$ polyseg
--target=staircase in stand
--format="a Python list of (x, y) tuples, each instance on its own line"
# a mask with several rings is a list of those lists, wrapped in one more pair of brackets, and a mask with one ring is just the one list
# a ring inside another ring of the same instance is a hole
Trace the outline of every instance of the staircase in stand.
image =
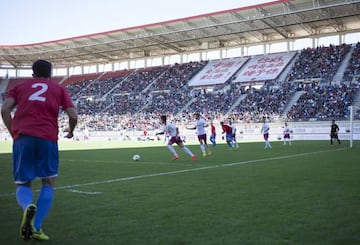
[(299, 99), (305, 92), (306, 91), (297, 91), (292, 97), (282, 113), (281, 117), (283, 117), (289, 112), (291, 108)]

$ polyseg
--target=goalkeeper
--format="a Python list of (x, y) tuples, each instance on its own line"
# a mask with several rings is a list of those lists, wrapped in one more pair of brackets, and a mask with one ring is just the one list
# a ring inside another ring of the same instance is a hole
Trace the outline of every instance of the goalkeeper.
[(341, 145), (341, 141), (340, 141), (338, 136), (339, 128), (337, 124), (336, 125), (335, 120), (332, 120), (330, 135), (330, 142), (332, 146), (333, 144), (333, 139), (336, 139), (339, 145), (340, 143)]

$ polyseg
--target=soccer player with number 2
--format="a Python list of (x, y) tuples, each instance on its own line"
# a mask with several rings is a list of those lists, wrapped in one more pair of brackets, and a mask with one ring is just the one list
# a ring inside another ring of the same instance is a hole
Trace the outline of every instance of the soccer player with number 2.
[[(75, 127), (77, 123), (77, 114), (73, 103), (65, 88), (57, 83), (51, 80), (52, 66), (50, 62), (43, 60), (37, 60), (32, 64), (33, 78), (16, 85), (9, 91), (1, 109), (1, 113), (4, 123), (13, 139), (13, 175), (16, 186), (16, 198), (18, 205), (23, 209), (23, 215), (20, 227), (20, 236), (25, 240), (33, 238), (37, 240), (49, 240), (49, 236), (44, 233), (42, 229), (42, 225), (51, 208), (54, 196), (55, 179), (58, 175), (59, 162), (58, 139), (58, 117), (60, 109), (64, 110), (68, 116), (69, 120), (69, 126), (66, 138), (72, 138)], [(31, 186), (32, 181), (37, 178), (41, 179), (42, 185), (35, 204), (33, 201), (34, 195)], [(13, 117), (10, 113), (17, 108)]]

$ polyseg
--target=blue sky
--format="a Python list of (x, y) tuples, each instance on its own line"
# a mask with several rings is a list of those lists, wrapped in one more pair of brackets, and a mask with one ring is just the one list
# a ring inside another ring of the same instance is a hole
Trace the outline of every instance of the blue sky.
[(240, 0), (182, 0), (178, 1), (164, 0), (150, 0), (132, 1), (110, 0), (63, 0), (59, 1), (47, 0), (1, 0), (0, 28), (1, 32), (0, 39), (0, 45), (6, 45), (27, 44), (50, 41), (66, 38), (73, 37), (118, 29), (186, 17), (257, 4), (273, 1), (271, 0), (254, 0), (250, 1)]

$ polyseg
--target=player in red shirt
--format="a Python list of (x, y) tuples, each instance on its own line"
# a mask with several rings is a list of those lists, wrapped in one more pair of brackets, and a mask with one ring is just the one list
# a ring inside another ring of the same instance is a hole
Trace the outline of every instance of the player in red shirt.
[[(13, 138), (13, 173), (16, 186), (16, 198), (19, 205), (23, 210), (23, 216), (20, 228), (20, 235), (26, 240), (33, 238), (39, 240), (49, 240), (49, 238), (42, 230), (42, 224), (51, 208), (54, 196), (54, 191), (55, 179), (58, 174), (59, 161), (57, 139), (58, 141), (58, 116), (60, 108), (66, 112), (69, 118), (69, 128), (66, 138), (73, 138), (73, 132), (77, 123), (77, 114), (73, 104), (65, 88), (57, 83), (51, 80), (52, 64), (44, 60), (37, 60), (32, 67), (34, 78), (19, 84), (9, 91), (1, 109), (2, 118), (9, 132)], [(33, 192), (31, 188), (31, 183), (36, 178), (40, 178), (43, 183), (35, 205), (33, 202)], [(11, 114), (15, 107), (17, 108), (13, 118)]]
[(232, 145), (233, 137), (232, 130), (231, 126), (224, 124), (224, 122), (220, 122), (220, 124), (222, 128), (223, 132), (221, 133), (224, 134), (225, 132), (226, 141), (230, 151), (232, 149)]
[(212, 121), (211, 121), (210, 125), (211, 127), (211, 131), (210, 142), (212, 142), (213, 147), (216, 147), (216, 129)]

